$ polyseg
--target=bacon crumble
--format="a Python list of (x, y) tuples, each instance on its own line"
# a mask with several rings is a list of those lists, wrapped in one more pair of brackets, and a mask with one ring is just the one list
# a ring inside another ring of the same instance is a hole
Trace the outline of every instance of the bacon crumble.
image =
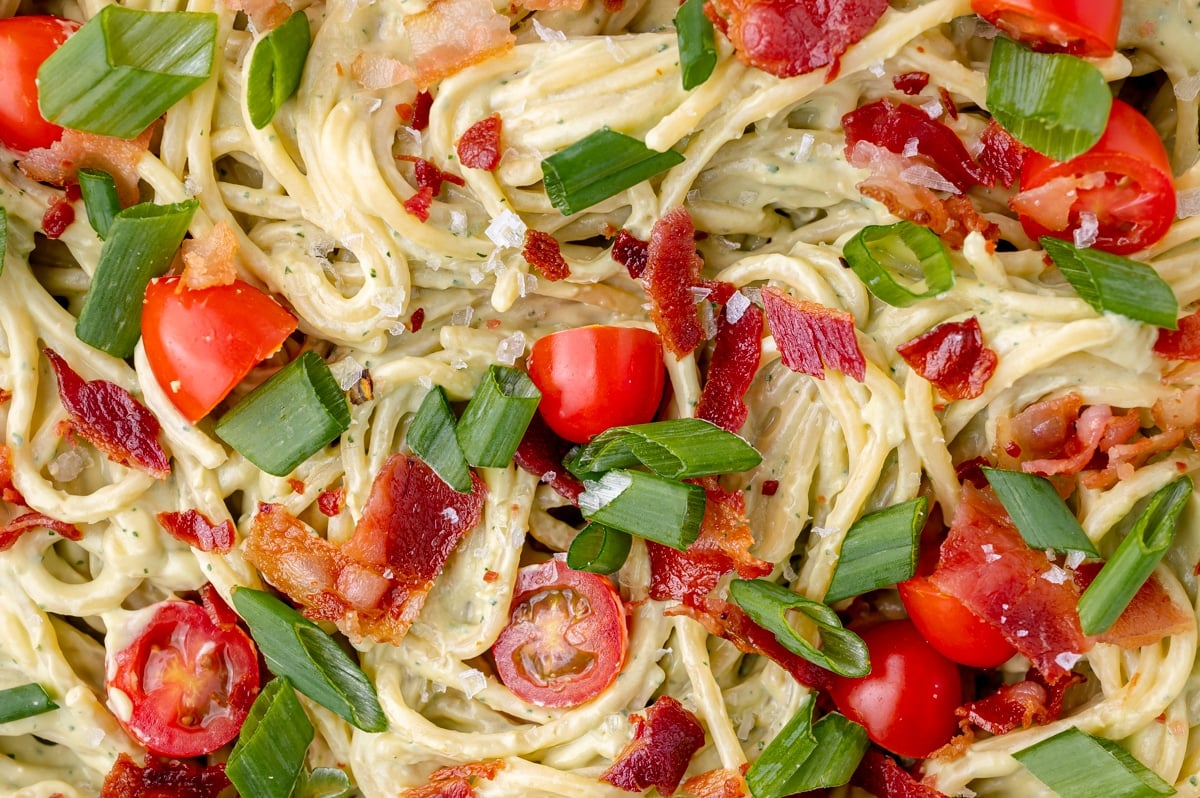
[(815, 303), (798, 300), (778, 288), (767, 286), (761, 292), (768, 326), (780, 351), (783, 364), (791, 370), (824, 380), (826, 367), (837, 369), (861, 383), (865, 378), (866, 360), (858, 345), (853, 315)]
[(206, 515), (195, 509), (188, 509), (181, 512), (173, 511), (161, 512), (156, 515), (156, 520), (167, 532), (177, 539), (201, 551), (225, 554), (231, 552), (235, 541), (235, 529), (231, 519), (226, 519), (219, 524), (214, 524)]
[(917, 373), (935, 386), (941, 396), (949, 400), (971, 399), (980, 396), (996, 368), (998, 360), (996, 353), (984, 345), (981, 328), (976, 316), (960, 322), (946, 322), (896, 347), (898, 353)]
[(646, 711), (644, 717), (635, 715), (630, 719), (635, 725), (634, 737), (599, 779), (628, 791), (641, 792), (653, 786), (664, 796), (671, 796), (678, 788), (692, 756), (703, 746), (705, 737), (703, 729), (694, 715), (669, 695), (661, 695)]
[(525, 233), (522, 256), (548, 280), (555, 281), (563, 280), (570, 276), (570, 267), (561, 252), (560, 244), (554, 236), (546, 232), (528, 227)]
[(455, 146), (459, 161), (465, 167), (489, 171), (493, 171), (499, 166), (502, 152), (501, 147), (502, 120), (497, 112), (475, 123), (464, 132)]

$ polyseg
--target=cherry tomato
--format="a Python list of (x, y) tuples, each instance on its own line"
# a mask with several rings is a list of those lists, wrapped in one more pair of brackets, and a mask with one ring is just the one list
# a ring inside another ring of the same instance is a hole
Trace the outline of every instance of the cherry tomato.
[(962, 684), (958, 667), (927, 644), (915, 626), (907, 620), (896, 620), (873, 626), (860, 634), (868, 647), (872, 670), (868, 675), (858, 678), (834, 677), (830, 692), (838, 709), (850, 719), (864, 726), (872, 740), (881, 746), (901, 756), (924, 758), (949, 741), (958, 728), (955, 711), (962, 701)]
[(997, 628), (975, 614), (958, 599), (942, 591), (925, 577), (918, 576), (899, 584), (899, 593), (911, 620), (926, 641), (942, 655), (959, 664), (983, 668), (994, 668), (1010, 659), (1016, 652)]
[(1107, 57), (1114, 52), (1121, 22), (1122, 4), (1119, 0), (973, 0), (972, 7), (975, 12), (1011, 36), (1042, 50), (1062, 51), (1081, 56)]
[(22, 153), (32, 149), (49, 147), (62, 136), (62, 128), (45, 120), (38, 106), (37, 73), (40, 66), (80, 25), (72, 21), (52, 16), (18, 16), (0, 20), (0, 142), (10, 149)]
[(568, 707), (584, 703), (602, 692), (616, 677), (626, 656), (628, 633), (623, 605), (610, 580), (602, 575), (570, 569), (561, 556), (539, 564), (522, 568), (518, 574), (508, 626), (502, 631), (492, 649), (499, 679), (520, 699), (543, 706)]
[(532, 347), (528, 365), (530, 377), (542, 393), (539, 411), (546, 422), (556, 434), (572, 442), (583, 443), (610, 427), (653, 421), (661, 400), (664, 382), (661, 341), (655, 333), (643, 329), (609, 326), (588, 326), (553, 333), (537, 340)]
[(1122, 101), (1114, 100), (1108, 124), (1099, 141), (1088, 151), (1067, 162), (1058, 162), (1030, 150), (1023, 164), (1020, 181), (1021, 192), (1011, 201), (1027, 234), (1035, 240), (1045, 234), (1071, 241), (1082, 223), (1081, 214), (1089, 211), (1099, 223), (1094, 248), (1123, 255), (1150, 246), (1166, 234), (1176, 214), (1176, 194), (1167, 152), (1153, 125), (1140, 113)]
[(211, 592), (206, 595), (208, 609), (188, 601), (170, 600), (160, 603), (134, 640), (111, 656), (105, 667), (110, 706), (128, 733), (155, 754), (179, 759), (204, 755), (235, 739), (259, 690), (259, 666), (255, 647), (248, 635), (236, 624), (236, 616)]
[(142, 339), (151, 368), (160, 386), (187, 419), (194, 422), (209, 413), (255, 365), (278, 350), (297, 325), (296, 319), (269, 296), (242, 281), (200, 290), (182, 289), (179, 277), (165, 277), (151, 281), (146, 290), (142, 314)]

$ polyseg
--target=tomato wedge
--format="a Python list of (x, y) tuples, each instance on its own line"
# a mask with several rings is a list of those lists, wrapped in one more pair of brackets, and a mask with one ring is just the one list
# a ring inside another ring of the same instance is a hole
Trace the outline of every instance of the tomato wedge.
[(0, 18), (0, 143), (21, 154), (33, 149), (49, 147), (62, 136), (62, 128), (45, 120), (38, 105), (37, 72), (41, 65), (80, 25), (73, 21), (53, 16), (40, 15)]
[(178, 276), (153, 279), (146, 289), (142, 320), (142, 340), (151, 368), (160, 386), (187, 419), (194, 422), (205, 416), (262, 360), (276, 352), (297, 326), (296, 318), (263, 292), (239, 280), (231, 284), (196, 290), (183, 289)]
[(110, 656), (105, 666), (109, 705), (128, 733), (154, 754), (176, 758), (202, 756), (231, 741), (238, 733), (259, 690), (259, 669), (255, 646), (248, 635), (237, 625), (236, 617), (208, 585), (203, 594), (206, 607), (180, 600), (161, 601), (133, 641)]
[(1105, 57), (1112, 55), (1116, 46), (1121, 21), (1122, 3), (1118, 0), (972, 0), (972, 7), (975, 12), (1012, 37), (1028, 43), (1036, 49), (1065, 52), (1080, 56)]
[(1094, 215), (1097, 226), (1093, 247), (1117, 254), (1127, 254), (1152, 245), (1166, 234), (1176, 214), (1176, 196), (1170, 163), (1164, 146), (1153, 125), (1140, 113), (1120, 100), (1114, 100), (1107, 127), (1097, 144), (1083, 154), (1067, 162), (1057, 162), (1030, 149), (1022, 166), (1020, 192), (1010, 201), (1028, 235), (1035, 240), (1045, 234), (1070, 241), (1084, 223), (1084, 212)]
[(492, 649), (498, 677), (513, 693), (524, 701), (544, 706), (573, 707), (597, 696), (615, 679), (624, 660), (628, 644), (628, 631), (622, 602), (611, 581), (602, 575), (570, 569), (561, 555), (540, 564), (522, 568), (518, 574), (507, 627), (502, 631)]
[(533, 344), (528, 364), (529, 376), (542, 393), (539, 411), (549, 427), (561, 437), (576, 443), (584, 443), (610, 427), (648, 422), (654, 418), (662, 397), (664, 382), (661, 340), (657, 334), (646, 329), (597, 325), (565, 330), (542, 337)]
[(1005, 638), (1000, 630), (975, 614), (957, 598), (941, 590), (922, 575), (898, 584), (899, 593), (911, 620), (926, 641), (942, 655), (959, 664), (982, 668), (995, 668), (1010, 659), (1016, 652)]

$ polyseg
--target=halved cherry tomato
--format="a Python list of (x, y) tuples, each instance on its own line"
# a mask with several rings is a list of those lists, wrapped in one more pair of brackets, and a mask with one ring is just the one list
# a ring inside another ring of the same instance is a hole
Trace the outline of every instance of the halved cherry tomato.
[(556, 434), (572, 442), (584, 443), (610, 427), (653, 421), (662, 397), (664, 378), (661, 341), (656, 333), (643, 329), (609, 326), (589, 326), (553, 333), (537, 340), (533, 345), (528, 364), (530, 378), (543, 394), (538, 411)]
[(1023, 164), (1020, 181), (1021, 191), (1010, 201), (1029, 237), (1036, 239), (1048, 235), (1070, 241), (1082, 225), (1081, 213), (1091, 212), (1099, 225), (1093, 247), (1117, 254), (1127, 254), (1149, 246), (1165, 236), (1176, 214), (1176, 196), (1170, 163), (1164, 145), (1153, 125), (1140, 113), (1120, 100), (1114, 100), (1107, 127), (1097, 144), (1083, 154), (1067, 162), (1057, 162), (1030, 149)]
[(913, 624), (905, 619), (875, 625), (860, 634), (869, 650), (871, 673), (861, 678), (834, 677), (830, 691), (837, 708), (850, 719), (864, 726), (872, 740), (884, 748), (903, 756), (924, 758), (949, 741), (958, 728), (955, 711), (962, 701), (962, 683), (958, 667), (927, 644)]
[(297, 325), (297, 320), (270, 297), (242, 280), (226, 285), (196, 290), (183, 289), (178, 276), (152, 280), (146, 290), (142, 314), (142, 339), (151, 368), (160, 386), (187, 419), (194, 422), (209, 413), (256, 364), (277, 351)]
[(1010, 659), (1016, 652), (998, 629), (974, 613), (955, 597), (942, 591), (923, 576), (916, 576), (898, 585), (900, 595), (910, 619), (927, 642), (942, 655), (959, 664), (983, 668), (994, 668)]
[(1060, 51), (1082, 56), (1107, 57), (1114, 52), (1121, 22), (1122, 4), (1119, 0), (973, 0), (972, 7), (975, 12), (1011, 36), (1042, 50)]
[(574, 570), (567, 566), (563, 555), (539, 564), (522, 568), (518, 574), (507, 627), (502, 631), (492, 649), (498, 677), (520, 699), (543, 706), (565, 707), (578, 705), (599, 695), (616, 677), (626, 656), (628, 633), (623, 605), (611, 581), (602, 575)]
[(62, 128), (45, 120), (38, 106), (37, 73), (40, 66), (80, 25), (73, 21), (51, 16), (19, 16), (0, 20), (0, 143), (21, 154), (32, 149), (49, 147), (62, 136)]
[(166, 757), (185, 758), (204, 755), (231, 741), (239, 732), (259, 689), (259, 669), (256, 649), (249, 636), (237, 625), (236, 617), (211, 589), (205, 593), (206, 607), (180, 600), (162, 601), (133, 641), (112, 655), (106, 664), (106, 682), (110, 706), (126, 730), (151, 752)]

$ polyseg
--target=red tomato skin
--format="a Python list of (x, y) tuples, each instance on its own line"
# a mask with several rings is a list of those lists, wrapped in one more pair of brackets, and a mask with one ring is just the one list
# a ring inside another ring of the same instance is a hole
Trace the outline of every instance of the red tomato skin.
[(996, 668), (1017, 653), (1000, 631), (975, 614), (956, 598), (940, 590), (925, 577), (917, 576), (898, 585), (900, 595), (910, 619), (929, 645), (947, 658), (958, 664), (981, 668)]
[(37, 73), (40, 66), (80, 25), (74, 21), (45, 15), (41, 16), (22, 16), (0, 19), (0, 142), (13, 151), (23, 153), (33, 149), (49, 147), (62, 136), (62, 128), (45, 120), (38, 105)]
[(662, 397), (664, 382), (661, 340), (657, 334), (645, 329), (595, 325), (561, 331), (540, 338), (533, 345), (528, 363), (529, 376), (542, 393), (539, 412), (556, 435), (576, 443), (584, 443), (610, 427), (650, 422), (655, 417)]
[[(579, 705), (599, 695), (616, 678), (624, 661), (628, 644), (628, 634), (624, 606), (611, 581), (602, 575), (573, 570), (566, 565), (563, 555), (537, 565), (527, 566), (519, 571), (510, 610), (510, 621), (491, 648), (500, 681), (520, 699), (540, 706), (570, 707)], [(575, 672), (548, 679), (532, 679), (525, 666), (532, 660), (553, 665), (569, 662), (567, 669)], [(569, 623), (556, 622), (553, 612), (565, 600), (574, 616)]]
[(237, 625), (218, 625), (204, 608), (190, 602), (172, 600), (164, 601), (132, 643), (116, 653), (106, 667), (107, 690), (123, 692), (133, 706), (127, 719), (120, 711), (115, 713), (125, 730), (155, 755), (176, 758), (191, 758), (209, 753), (236, 738), (259, 690), (259, 670), (256, 650), (248, 635)]
[[(1108, 173), (1135, 181), (1145, 204), (1131, 228), (1105, 222), (1104, 209), (1111, 206), (1112, 189), (1104, 186), (1089, 192), (1094, 199), (1090, 204), (1100, 218), (1100, 227), (1094, 248), (1122, 255), (1143, 249), (1160, 240), (1170, 228), (1176, 209), (1176, 196), (1171, 167), (1165, 147), (1153, 125), (1140, 113), (1122, 101), (1114, 99), (1108, 124), (1099, 141), (1088, 151), (1067, 162), (1058, 162), (1030, 149), (1023, 164), (1020, 182), (1020, 190), (1034, 189), (1054, 179)], [(1051, 230), (1026, 213), (1018, 213), (1026, 233), (1035, 241), (1045, 234), (1071, 242), (1078, 223), (1074, 219), (1066, 230)], [(1072, 207), (1079, 210), (1080, 201)]]
[(142, 322), (143, 344), (152, 370), (161, 388), (189, 421), (195, 422), (209, 413), (255, 365), (278, 350), (297, 325), (295, 317), (264, 293), (240, 280), (228, 285), (196, 290), (181, 289), (179, 277), (165, 277), (150, 281), (146, 291)]
[(1115, 51), (1121, 21), (1122, 3), (1118, 0), (972, 0), (972, 7), (975, 12), (1010, 35), (1039, 49), (1068, 52), (1080, 56), (1107, 57)]
[(963, 689), (958, 667), (927, 644), (915, 626), (909, 620), (895, 620), (874, 626), (860, 633), (869, 650), (872, 669), (868, 675), (858, 678), (834, 677), (830, 691), (837, 708), (850, 719), (864, 726), (873, 741), (896, 754), (907, 757), (924, 758), (949, 741), (958, 728), (955, 710), (962, 703)]

